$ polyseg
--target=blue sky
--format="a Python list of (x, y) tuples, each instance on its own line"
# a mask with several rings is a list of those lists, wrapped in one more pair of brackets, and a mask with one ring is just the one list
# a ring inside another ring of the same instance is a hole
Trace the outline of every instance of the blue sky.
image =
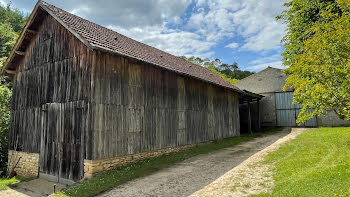
[[(268, 66), (282, 68), (280, 54), (284, 51), (280, 41), (285, 34), (286, 26), (274, 18), (283, 11), (283, 3), (288, 0), (175, 0), (105, 0), (101, 1), (93, 0), (46, 0), (52, 4), (72, 13), (109, 28), (132, 38), (168, 52), (175, 55), (197, 56), (211, 59), (220, 58), (222, 62), (230, 64), (237, 62), (242, 70), (259, 71)], [(36, 0), (12, 0), (12, 6), (18, 8), (25, 13), (29, 14), (35, 5)], [(0, 0), (0, 4), (7, 4), (11, 0)]]

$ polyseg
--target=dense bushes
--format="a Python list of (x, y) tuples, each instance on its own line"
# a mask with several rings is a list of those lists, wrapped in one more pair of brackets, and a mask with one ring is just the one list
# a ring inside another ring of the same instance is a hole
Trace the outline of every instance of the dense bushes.
[[(18, 36), (27, 18), (17, 9), (15, 9), (9, 4), (3, 7), (0, 3), (0, 67), (1, 70), (3, 63), (6, 59)], [(11, 96), (11, 86), (10, 79), (0, 75), (0, 171), (5, 171), (7, 165), (8, 143), (8, 130), (10, 118), (10, 109), (9, 111)]]
[[(8, 130), (10, 118), (10, 109), (11, 91), (8, 86), (3, 84), (1, 85), (0, 86), (0, 171), (5, 171), (6, 169), (7, 160), (8, 148)], [(4, 81), (3, 77), (2, 79), (1, 78), (2, 82)]]

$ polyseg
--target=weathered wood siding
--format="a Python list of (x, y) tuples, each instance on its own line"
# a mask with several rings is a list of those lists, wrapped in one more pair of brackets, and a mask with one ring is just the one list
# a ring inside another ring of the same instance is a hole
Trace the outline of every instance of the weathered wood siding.
[(231, 91), (221, 88), (171, 72), (125, 58), (102, 52), (96, 52), (94, 60), (93, 79), (93, 95), (91, 107), (94, 121), (93, 128), (93, 159), (99, 159), (169, 147), (174, 146), (197, 143), (239, 135), (239, 124), (238, 95)]
[[(36, 153), (43, 151), (44, 155), (40, 155), (42, 171), (53, 174), (50, 159), (52, 151), (49, 146), (66, 147), (80, 146), (72, 139), (67, 142), (66, 133), (73, 137), (83, 134), (80, 143), (84, 142), (82, 152), (85, 159), (99, 159), (181, 145), (197, 143), (239, 135), (239, 124), (238, 95), (232, 91), (222, 88), (149, 65), (134, 61), (123, 57), (101, 52), (91, 51), (68, 31), (51, 17), (47, 16), (43, 21), (23, 60), (19, 65), (14, 80), (10, 134), (10, 149), (14, 149), (17, 138), (18, 142), (17, 150)], [(70, 117), (75, 120), (83, 120), (83, 131), (74, 129), (72, 134), (69, 128), (75, 128), (76, 124), (70, 121)], [(63, 177), (80, 176), (80, 174), (72, 175), (70, 169), (62, 166), (66, 171), (61, 173)], [(84, 113), (72, 114), (80, 106), (73, 103), (85, 103), (82, 109)], [(61, 106), (48, 111), (44, 109), (46, 105), (53, 106)], [(50, 132), (61, 133), (58, 137), (50, 138)], [(53, 121), (54, 117), (61, 117), (56, 120), (62, 124), (57, 130), (58, 123)], [(47, 118), (53, 117), (52, 123), (48, 124)], [(72, 125), (67, 128), (63, 125)], [(63, 150), (63, 154), (68, 153)]]
[(40, 172), (43, 173), (53, 175), (61, 178), (73, 180), (79, 180), (83, 178), (84, 160), (84, 144), (85, 135), (84, 137), (85, 125), (84, 115), (85, 113), (84, 108), (85, 102), (77, 101), (78, 102), (60, 103), (50, 103), (43, 106), (44, 113), (42, 117), (43, 126), (43, 130), (41, 133), (41, 138), (40, 157), (39, 161), (40, 165)]
[[(50, 16), (46, 16), (41, 25), (37, 34), (30, 44), (23, 61), (18, 65), (13, 82), (12, 113), (10, 126), (9, 149), (14, 149), (17, 139), (18, 141), (18, 150), (26, 152), (38, 153), (40, 150), (41, 132), (46, 130), (43, 126), (42, 118), (47, 112), (43, 110), (43, 105), (50, 103), (67, 103), (75, 101), (88, 101), (91, 93), (91, 88), (90, 78), (92, 58), (93, 51), (90, 50), (67, 30)], [(86, 131), (86, 141), (89, 142), (92, 129), (87, 124)], [(86, 111), (85, 118), (89, 119), (88, 106), (86, 106)], [(74, 110), (78, 107), (74, 105), (66, 105)], [(64, 139), (62, 138), (55, 141), (64, 143)], [(71, 114), (65, 114), (67, 119)]]

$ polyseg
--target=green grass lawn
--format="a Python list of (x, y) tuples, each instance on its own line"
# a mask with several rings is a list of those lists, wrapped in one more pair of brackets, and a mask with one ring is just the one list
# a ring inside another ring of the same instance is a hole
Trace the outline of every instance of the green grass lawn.
[(315, 196), (319, 197), (342, 196), (350, 196), (350, 128), (320, 128), (322, 129), (313, 130), (303, 133), (295, 139), (283, 145), (276, 151), (269, 154), (266, 159), (266, 162), (275, 164), (275, 174), (274, 176), (275, 186), (271, 194), (262, 194), (257, 196)]
[(236, 137), (198, 145), (189, 149), (180, 152), (167, 154), (155, 158), (149, 159), (112, 170), (101, 173), (95, 177), (91, 178), (76, 186), (70, 188), (62, 192), (57, 194), (56, 196), (77, 196), (81, 197), (86, 196), (94, 196), (100, 193), (108, 190), (126, 182), (136, 178), (145, 176), (150, 174), (156, 171), (170, 166), (177, 162), (179, 162), (194, 156), (225, 148), (234, 146), (240, 143), (248, 141), (260, 136), (266, 135), (280, 131), (282, 129), (275, 129), (267, 132), (253, 134), (252, 136), (248, 136)]
[(9, 185), (13, 183), (18, 182), (21, 180), (15, 177), (14, 177), (10, 179), (2, 178), (0, 178), (0, 191), (5, 189), (9, 188)]

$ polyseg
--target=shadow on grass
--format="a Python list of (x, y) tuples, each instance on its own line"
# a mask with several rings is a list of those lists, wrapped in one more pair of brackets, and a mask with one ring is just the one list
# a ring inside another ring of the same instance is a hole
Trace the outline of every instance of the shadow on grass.
[(16, 182), (17, 183), (24, 182), (32, 180), (34, 178), (28, 178), (16, 177), (8, 178), (4, 177), (0, 177), (0, 191), (3, 190), (10, 188), (16, 188), (17, 186)]

